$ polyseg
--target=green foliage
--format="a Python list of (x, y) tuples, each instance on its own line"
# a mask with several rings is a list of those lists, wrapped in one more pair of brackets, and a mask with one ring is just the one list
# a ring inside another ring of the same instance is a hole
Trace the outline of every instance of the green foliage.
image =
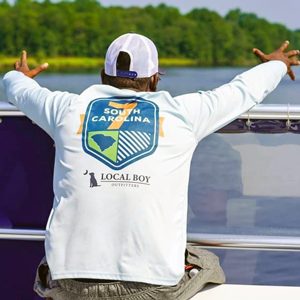
[(255, 63), (256, 59), (251, 52), (252, 47), (256, 47), (267, 53), (273, 51), (285, 40), (289, 39), (293, 48), (300, 48), (300, 31), (292, 31), (279, 24), (271, 24), (267, 20), (258, 18), (255, 14), (244, 13), (237, 9), (231, 11), (223, 18), (215, 12), (204, 9), (195, 9), (185, 15), (181, 14), (177, 8), (161, 4), (156, 7), (150, 5), (144, 8), (134, 7), (129, 8), (117, 7), (104, 7), (96, 0), (84, 0), (64, 1), (52, 3), (50, 0), (46, 0), (42, 3), (30, 0), (17, 0), (13, 6), (6, 0), (0, 0), (0, 56), (18, 57), (22, 50), (26, 49), (30, 56), (40, 60), (44, 58), (71, 57), (104, 58), (107, 48), (112, 40), (122, 34), (133, 31), (147, 36), (154, 41), (157, 46), (160, 57), (172, 59), (178, 62), (186, 62), (190, 65), (201, 65), (205, 66), (218, 65), (247, 65)]

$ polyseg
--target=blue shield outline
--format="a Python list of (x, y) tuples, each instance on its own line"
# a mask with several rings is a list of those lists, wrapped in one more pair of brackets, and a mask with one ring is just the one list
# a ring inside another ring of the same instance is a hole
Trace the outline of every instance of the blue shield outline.
[[(120, 97), (98, 98), (95, 99), (90, 102), (86, 110), (83, 126), (82, 137), (82, 145), (85, 152), (114, 170), (119, 170), (133, 163), (154, 153), (158, 145), (159, 129), (159, 107), (153, 102), (140, 97), (136, 97)], [(136, 111), (141, 111), (141, 118), (145, 117), (150, 119), (150, 124), (152, 125), (128, 121), (125, 125), (123, 122), (121, 127), (117, 130), (110, 130), (106, 128), (109, 122), (98, 122), (91, 121), (95, 113), (100, 111), (99, 117), (105, 115), (101, 113), (101, 108), (103, 111), (110, 108), (109, 103), (112, 102), (122, 104), (129, 103), (137, 103)], [(116, 156), (113, 160), (111, 156), (104, 155), (103, 149), (95, 146), (91, 146), (91, 139), (94, 139), (95, 135), (109, 140), (112, 145), (108, 147), (113, 154), (115, 152), (110, 149), (116, 150)], [(127, 142), (133, 137), (131, 136), (140, 138), (140, 141), (144, 148), (140, 147), (139, 151), (133, 148), (132, 143)], [(125, 142), (128, 149), (126, 154), (122, 153)], [(126, 136), (128, 136), (128, 140), (126, 140)], [(116, 140), (116, 144), (112, 141)]]

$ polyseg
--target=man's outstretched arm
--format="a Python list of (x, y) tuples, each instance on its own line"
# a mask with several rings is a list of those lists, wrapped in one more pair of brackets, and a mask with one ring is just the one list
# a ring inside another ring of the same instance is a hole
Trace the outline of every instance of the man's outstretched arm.
[(42, 88), (33, 78), (48, 67), (48, 64), (43, 64), (36, 68), (31, 70), (28, 68), (27, 61), (27, 55), (24, 50), (20, 61), (15, 62), (15, 70), (8, 73), (4, 76), (3, 80), (9, 102), (13, 104), (28, 116), (32, 120), (42, 128), (53, 138), (56, 125), (59, 121), (61, 116), (72, 101), (79, 96), (65, 92), (52, 92), (46, 88)]
[(295, 77), (290, 66), (295, 66), (300, 64), (298, 60), (292, 60), (291, 57), (299, 54), (299, 50), (293, 50), (288, 52), (284, 52), (289, 44), (286, 41), (280, 48), (268, 55), (263, 54), (259, 49), (252, 50), (264, 63), (257, 66), (235, 77), (231, 82), (220, 87), (212, 91), (189, 94), (176, 97), (175, 100), (178, 100), (178, 104), (184, 107), (191, 124), (194, 133), (198, 141), (227, 124), (243, 113), (262, 101), (267, 95), (275, 89), (283, 77), (288, 73), (293, 81)]

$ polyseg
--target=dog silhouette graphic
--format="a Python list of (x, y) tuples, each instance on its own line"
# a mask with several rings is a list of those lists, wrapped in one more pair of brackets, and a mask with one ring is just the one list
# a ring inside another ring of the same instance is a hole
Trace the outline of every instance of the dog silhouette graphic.
[(90, 174), (89, 172), (90, 178), (90, 187), (94, 187), (99, 186), (101, 185), (98, 185), (95, 175), (92, 171)]

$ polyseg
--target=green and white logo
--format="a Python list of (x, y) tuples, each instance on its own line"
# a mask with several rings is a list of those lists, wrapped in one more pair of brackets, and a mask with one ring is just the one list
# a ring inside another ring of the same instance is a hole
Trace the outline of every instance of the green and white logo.
[(86, 111), (83, 128), (82, 138), (83, 150), (87, 153), (115, 170), (119, 170), (136, 161), (152, 154), (156, 149), (158, 140), (159, 128), (159, 111), (158, 106), (154, 103), (141, 98), (130, 98), (102, 98), (91, 101)]

